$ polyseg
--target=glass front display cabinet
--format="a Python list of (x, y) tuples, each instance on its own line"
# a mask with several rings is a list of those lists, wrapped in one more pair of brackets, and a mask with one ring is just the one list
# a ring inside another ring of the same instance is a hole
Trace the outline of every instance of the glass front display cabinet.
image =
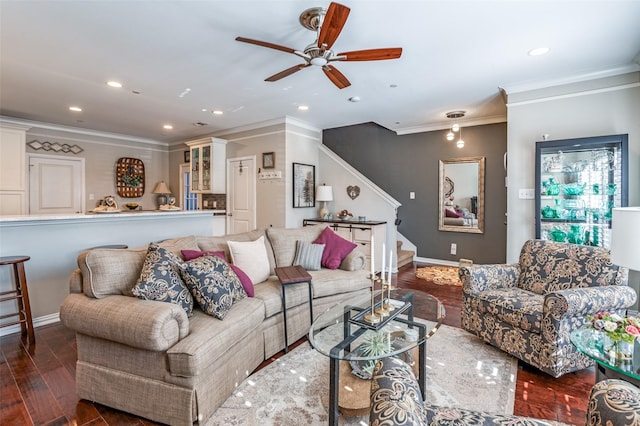
[(626, 207), (628, 202), (628, 134), (549, 141), (540, 141), (536, 143), (536, 198), (536, 238), (548, 240), (609, 248), (610, 244), (612, 209), (618, 207)]

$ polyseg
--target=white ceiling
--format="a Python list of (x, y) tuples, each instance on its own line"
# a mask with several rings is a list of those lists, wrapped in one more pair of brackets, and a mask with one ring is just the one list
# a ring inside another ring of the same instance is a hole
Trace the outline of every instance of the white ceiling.
[[(318, 67), (307, 68), (272, 84), (263, 79), (303, 61), (295, 55), (235, 41), (237, 36), (263, 40), (300, 50), (315, 40), (315, 34), (298, 24), (299, 13), (310, 7), (328, 7), (329, 2), (316, 0), (262, 1), (58, 1), (0, 1), (0, 115), (129, 135), (158, 141), (171, 142), (289, 116), (323, 129), (372, 121), (400, 133), (418, 129), (446, 127), (446, 111), (466, 109), (468, 123), (505, 121), (506, 111), (500, 88), (513, 92), (640, 69), (640, 0), (624, 1), (480, 1), (405, 1), (341, 0), (352, 11), (333, 49), (337, 52), (384, 47), (403, 47), (402, 57), (398, 60), (333, 63), (353, 84), (342, 91), (333, 85)], [(552, 48), (548, 55), (531, 58), (526, 52), (541, 45)], [(113, 78), (125, 84), (122, 89), (111, 89), (104, 84)], [(68, 111), (71, 104), (84, 108), (80, 114)], [(225, 111), (221, 117), (210, 114), (213, 108)], [(299, 103), (310, 106), (307, 112), (297, 111)], [(173, 131), (162, 130), (164, 123), (173, 124)], [(192, 125), (197, 122), (208, 123), (203, 128)], [(357, 95), (361, 102), (347, 101)]]

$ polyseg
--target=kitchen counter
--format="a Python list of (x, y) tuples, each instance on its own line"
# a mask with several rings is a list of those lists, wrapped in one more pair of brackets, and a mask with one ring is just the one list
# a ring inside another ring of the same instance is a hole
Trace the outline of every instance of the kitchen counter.
[(124, 210), (120, 212), (108, 213), (99, 213), (89, 212), (82, 214), (31, 215), (0, 216), (0, 227), (4, 225), (15, 225), (18, 223), (29, 223), (59, 221), (79, 221), (112, 220), (141, 219), (146, 217), (153, 218), (158, 218), (164, 216), (178, 217), (205, 216), (223, 215), (227, 212), (224, 210), (195, 210), (185, 211), (181, 210), (173, 211), (149, 210)]
[[(46, 215), (0, 216), (0, 256), (25, 255), (32, 257), (25, 264), (31, 306), (35, 327), (57, 321), (60, 303), (68, 293), (68, 279), (73, 270), (77, 268), (77, 257), (83, 251), (96, 246), (113, 245), (126, 245), (131, 248), (136, 247), (146, 247), (149, 243), (171, 238), (191, 235), (202, 236), (224, 235), (226, 216), (213, 216), (218, 210), (199, 210), (195, 211), (123, 211), (119, 213), (101, 213)], [(11, 280), (9, 276), (10, 268), (0, 268), (0, 292), (7, 290)], [(18, 331), (19, 326), (1, 328), (2, 334)]]

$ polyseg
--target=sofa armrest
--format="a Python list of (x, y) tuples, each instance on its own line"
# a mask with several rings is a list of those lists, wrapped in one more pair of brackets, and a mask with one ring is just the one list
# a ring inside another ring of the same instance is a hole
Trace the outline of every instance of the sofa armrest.
[(509, 288), (513, 288), (517, 286), (520, 270), (520, 266), (517, 264), (496, 264), (476, 265), (460, 267), (459, 271), (459, 275), (462, 282), (463, 292), (468, 295), (476, 295), (483, 291), (490, 289)]
[(69, 290), (71, 294), (79, 293), (83, 293), (83, 282), (81, 270), (78, 268), (73, 271), (69, 278)]
[(364, 269), (366, 261), (365, 255), (361, 252), (356, 250), (352, 250), (343, 260), (340, 265), (339, 268), (346, 271), (356, 271)]
[(640, 419), (640, 389), (628, 382), (617, 379), (606, 379), (595, 384), (590, 391), (589, 402), (587, 409), (587, 425), (619, 425), (632, 424)]
[(81, 294), (71, 294), (63, 300), (60, 310), (60, 318), (63, 325), (79, 333), (117, 342), (137, 348), (154, 351), (164, 351), (189, 334), (189, 321), (185, 312), (180, 306), (171, 303), (143, 300), (128, 296), (114, 295), (99, 299), (91, 298)]
[(426, 413), (421, 391), (411, 367), (397, 358), (389, 357), (377, 361), (372, 377), (370, 399), (370, 412), (369, 425), (386, 425), (397, 424), (394, 419), (403, 419), (403, 425), (421, 425), (426, 424)]
[(610, 286), (605, 286), (569, 289), (551, 292), (545, 296), (543, 308), (543, 319), (546, 317), (552, 317), (558, 321), (563, 317), (573, 316), (576, 317), (584, 317), (602, 311), (614, 311), (628, 308), (634, 304), (637, 296), (635, 290), (627, 286), (621, 286), (614, 285)]

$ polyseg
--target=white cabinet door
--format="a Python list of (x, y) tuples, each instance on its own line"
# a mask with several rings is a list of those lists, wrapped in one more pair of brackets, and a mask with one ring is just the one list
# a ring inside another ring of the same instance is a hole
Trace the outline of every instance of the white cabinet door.
[(83, 190), (82, 159), (73, 159), (29, 156), (29, 214), (50, 214), (79, 213), (83, 212), (82, 204), (84, 188)]

